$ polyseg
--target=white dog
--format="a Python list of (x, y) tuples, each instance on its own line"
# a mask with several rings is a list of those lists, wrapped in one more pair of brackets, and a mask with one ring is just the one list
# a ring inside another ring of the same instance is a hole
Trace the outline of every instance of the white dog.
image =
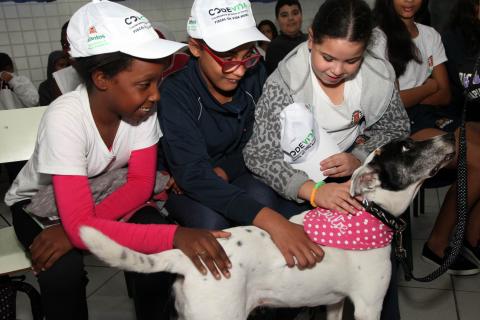
[[(266, 232), (253, 226), (229, 228), (232, 237), (219, 240), (232, 261), (231, 278), (217, 280), (210, 274), (203, 276), (180, 250), (172, 250), (150, 255), (141, 254), (119, 245), (91, 227), (81, 227), (81, 236), (90, 251), (111, 265), (129, 271), (148, 273), (163, 271), (179, 274), (174, 286), (176, 306), (180, 319), (197, 320), (244, 320), (256, 306), (291, 307), (328, 305), (328, 320), (341, 319), (344, 298), (349, 296), (355, 307), (355, 319), (379, 319), (383, 300), (391, 277), (390, 245), (364, 251), (345, 250), (332, 247), (323, 247), (325, 254), (323, 261), (311, 269), (302, 270), (287, 267), (283, 257)], [(414, 142), (410, 139), (396, 140), (378, 149), (369, 156), (364, 165), (356, 170), (352, 178), (351, 196), (360, 195), (396, 216), (404, 212), (423, 181), (433, 175), (454, 156), (454, 144), (452, 134), (420, 142)], [(302, 224), (306, 212), (292, 218), (294, 222)]]

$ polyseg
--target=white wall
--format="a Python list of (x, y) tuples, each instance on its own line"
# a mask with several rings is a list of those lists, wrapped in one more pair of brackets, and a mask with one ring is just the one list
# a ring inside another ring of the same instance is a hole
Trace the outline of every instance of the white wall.
[[(77, 9), (88, 1), (84, 0), (58, 0), (50, 3), (24, 3), (4, 2), (0, 3), (0, 52), (5, 52), (11, 56), (14, 61), (17, 73), (27, 76), (37, 85), (46, 78), (46, 73), (48, 54), (54, 50), (60, 50), (60, 31), (61, 27)], [(148, 17), (151, 22), (162, 22), (168, 25), (175, 34), (176, 40), (183, 42), (186, 38), (185, 26), (193, 0), (126, 0), (121, 3), (138, 11)], [(253, 3), (253, 10), (257, 23), (263, 19), (269, 19), (275, 22), (274, 12), (275, 2), (270, 3)], [(303, 8), (305, 30), (310, 24), (319, 6), (325, 0), (300, 0)]]

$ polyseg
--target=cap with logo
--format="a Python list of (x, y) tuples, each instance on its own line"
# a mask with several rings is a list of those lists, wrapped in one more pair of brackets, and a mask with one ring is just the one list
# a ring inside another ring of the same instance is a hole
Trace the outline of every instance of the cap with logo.
[(315, 181), (325, 180), (325, 177), (320, 169), (320, 162), (324, 159), (332, 155), (341, 152), (338, 146), (333, 140), (331, 136), (322, 128), (317, 125), (312, 112), (302, 103), (293, 103), (282, 110), (279, 116), (281, 125), (281, 139), (280, 143), (284, 156), (284, 160), (294, 168), (305, 172), (309, 177)]
[(78, 9), (73, 15), (70, 20), (67, 31), (67, 35), (70, 46), (70, 53), (73, 58), (86, 57), (99, 54), (110, 53), (119, 51), (138, 58), (149, 59), (158, 59), (171, 55), (186, 45), (172, 41), (160, 39), (148, 19), (136, 11), (122, 5), (105, 0), (94, 0)]
[(209, 47), (216, 51), (221, 52), (228, 51), (245, 43), (259, 41), (268, 41), (270, 40), (257, 29), (250, 2), (246, 0), (195, 0), (191, 10), (191, 15), (187, 23), (187, 32), (192, 38), (203, 39)]

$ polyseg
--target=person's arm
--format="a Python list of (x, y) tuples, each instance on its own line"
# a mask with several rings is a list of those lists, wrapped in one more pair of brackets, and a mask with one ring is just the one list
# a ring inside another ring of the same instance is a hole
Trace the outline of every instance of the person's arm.
[(408, 116), (399, 95), (398, 91), (395, 89), (389, 104), (384, 113), (379, 120), (365, 130), (364, 134), (367, 138), (364, 144), (355, 144), (351, 152), (353, 154), (360, 160), (363, 162), (372, 151), (394, 139), (408, 137), (410, 134), (410, 124)]
[(86, 249), (79, 235), (79, 230), (80, 226), (85, 225), (91, 226), (99, 230), (117, 242), (134, 250), (146, 253), (153, 253), (158, 252), (172, 248), (173, 238), (176, 227), (175, 225), (140, 225), (121, 222), (96, 217), (95, 212), (95, 206), (92, 199), (87, 177), (83, 176), (72, 176), (54, 175), (52, 179), (56, 198), (57, 205), (64, 229), (74, 246), (81, 249)]
[(9, 81), (9, 84), (12, 88), (15, 93), (22, 103), (23, 103), (24, 107), (30, 107), (37, 106), (39, 101), (39, 95), (37, 90), (31, 81), (27, 77), (23, 76), (18, 76), (11, 73), (12, 77)]
[(448, 105), (451, 99), (451, 95), (448, 74), (445, 65), (442, 63), (433, 68), (432, 75), (425, 82), (425, 83), (417, 87), (400, 91), (401, 98), (406, 108), (412, 107), (417, 104), (422, 104), (440, 106)]
[[(145, 166), (147, 169), (137, 168), (129, 171), (127, 183), (101, 202), (98, 206), (94, 204), (87, 176), (61, 175), (53, 175), (52, 180), (58, 209), (64, 229), (75, 247), (85, 249), (84, 245), (79, 236), (79, 226), (88, 225), (94, 227), (121, 244), (137, 251), (148, 253), (153, 253), (172, 248), (173, 238), (176, 226), (170, 225), (138, 225), (114, 221), (118, 211), (130, 212), (148, 199), (152, 193), (155, 176), (156, 148), (151, 147), (146, 149), (132, 152), (130, 164), (139, 167)], [(97, 207), (103, 210), (112, 212), (97, 213)]]
[(152, 195), (155, 182), (156, 163), (157, 155), (157, 146), (156, 144), (144, 149), (138, 150), (134, 150), (131, 154), (128, 164), (127, 182), (116, 190), (96, 205), (95, 210), (96, 217), (111, 220), (116, 220), (122, 217), (126, 214), (134, 210), (149, 200)]
[(300, 188), (309, 178), (305, 172), (295, 169), (285, 161), (281, 146), (280, 147), (281, 135), (280, 130), (281, 126), (279, 116), (284, 107), (292, 103), (290, 96), (282, 89), (280, 85), (273, 81), (267, 81), (262, 95), (257, 105), (255, 113), (255, 123), (252, 135), (244, 150), (245, 161), (248, 168), (258, 176), (263, 181), (286, 199), (302, 202), (298, 197), (298, 192)]

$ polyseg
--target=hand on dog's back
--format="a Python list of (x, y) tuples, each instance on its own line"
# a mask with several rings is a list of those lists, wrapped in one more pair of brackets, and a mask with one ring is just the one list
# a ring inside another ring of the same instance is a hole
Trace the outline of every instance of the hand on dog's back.
[(311, 268), (323, 259), (324, 252), (318, 245), (311, 241), (304, 231), (303, 226), (291, 222), (287, 220), (282, 216), (271, 209), (267, 208), (263, 208), (257, 215), (253, 222), (254, 225), (268, 232), (271, 236), (272, 240), (285, 258), (286, 263), (290, 268), (296, 265), (300, 269)]
[(227, 238), (230, 236), (230, 232), (220, 231), (211, 231), (196, 229), (182, 227), (178, 227), (175, 233), (173, 243), (174, 247), (179, 249), (187, 256), (188, 256), (195, 266), (202, 274), (206, 274), (207, 272), (205, 265), (216, 279), (221, 279), (220, 271), (227, 279), (231, 276), (229, 270), (231, 267), (231, 263), (227, 255), (222, 247), (219, 243), (216, 238)]

